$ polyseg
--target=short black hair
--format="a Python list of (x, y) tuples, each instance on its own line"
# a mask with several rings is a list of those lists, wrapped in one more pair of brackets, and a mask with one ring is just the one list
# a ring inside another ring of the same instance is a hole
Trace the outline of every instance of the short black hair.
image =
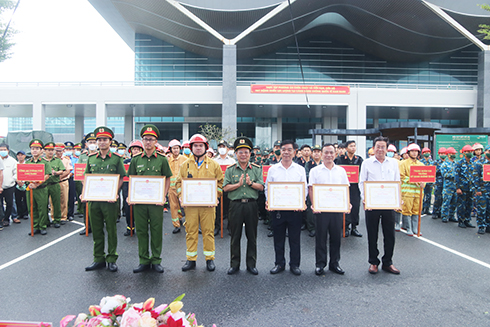
[(281, 149), (284, 145), (290, 144), (292, 145), (294, 150), (297, 150), (298, 149), (298, 145), (292, 140), (283, 140), (280, 145)]
[(342, 149), (346, 148), (346, 144), (345, 143), (341, 143), (337, 146)]
[(303, 144), (300, 149), (301, 150), (303, 150), (305, 148), (310, 148), (311, 151), (311, 146), (307, 144)]
[(323, 143), (322, 150), (323, 153), (323, 149), (326, 147), (331, 146), (335, 149), (335, 145), (331, 143), (325, 143), (324, 145)]
[(8, 149), (6, 150), (9, 150), (9, 148), (8, 144), (4, 143), (2, 143), (1, 142), (0, 147), (4, 147)]
[(389, 139), (387, 137), (379, 136), (377, 137), (373, 140), (373, 148), (374, 148), (377, 142), (386, 142), (387, 147), (390, 143), (389, 144)]
[(353, 140), (347, 140), (349, 141), (345, 142), (346, 147), (348, 147), (350, 144), (355, 143), (353, 144), (357, 143)]

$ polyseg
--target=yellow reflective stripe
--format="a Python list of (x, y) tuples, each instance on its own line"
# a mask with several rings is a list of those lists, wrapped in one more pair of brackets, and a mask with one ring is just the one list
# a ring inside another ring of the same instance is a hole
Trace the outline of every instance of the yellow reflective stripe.
[(222, 193), (222, 189), (218, 187), (218, 189), (217, 187), (218, 191), (221, 191)]
[(176, 177), (171, 177), (170, 180), (172, 181), (174, 181), (178, 178)]
[(179, 221), (179, 219), (177, 218), (173, 219), (175, 218), (172, 218), (172, 221), (177, 222), (175, 221)]
[(176, 183), (170, 183), (171, 188), (172, 187), (175, 187)]
[(181, 193), (181, 188), (178, 188), (177, 191), (177, 193)]
[(197, 250), (196, 252), (192, 252), (186, 251), (186, 255), (189, 256), (194, 257), (192, 256), (197, 256)]
[(215, 251), (203, 251), (203, 254), (206, 256), (213, 256), (215, 255)]

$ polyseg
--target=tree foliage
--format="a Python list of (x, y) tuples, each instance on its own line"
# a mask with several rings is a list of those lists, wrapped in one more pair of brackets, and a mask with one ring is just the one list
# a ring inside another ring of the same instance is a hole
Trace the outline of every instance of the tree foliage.
[[(480, 28), (477, 32), (485, 35), (484, 39), (486, 40), (490, 40), (490, 25), (484, 24), (480, 24), (479, 27)], [(480, 5), (481, 8), (487, 11), (490, 11), (490, 5), (483, 4), (485, 5)]]
[[(5, 13), (15, 7), (15, 3), (10, 0), (0, 0), (0, 63), (11, 57), (11, 50), (14, 44), (12, 38), (15, 32), (12, 28), (8, 26), (8, 20), (6, 21), (5, 17)], [(7, 33), (5, 31), (8, 27)]]
[(231, 128), (227, 128), (223, 129), (215, 125), (210, 124), (206, 123), (206, 124), (199, 126), (199, 133), (206, 137), (211, 147), (216, 147), (220, 140), (225, 140), (229, 143), (233, 144), (235, 137), (235, 132)]

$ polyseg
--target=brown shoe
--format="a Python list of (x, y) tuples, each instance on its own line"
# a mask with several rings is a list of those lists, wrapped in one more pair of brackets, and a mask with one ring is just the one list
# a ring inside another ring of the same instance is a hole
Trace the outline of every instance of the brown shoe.
[(374, 274), (378, 273), (378, 266), (376, 265), (370, 265), (368, 270), (370, 274)]
[(382, 269), (383, 270), (390, 273), (395, 274), (400, 274), (400, 271), (396, 268), (393, 266), (395, 265), (385, 266), (383, 264)]
[(16, 218), (12, 220), (14, 221), (13, 222), (17, 224), (21, 223), (22, 222), (18, 219)]

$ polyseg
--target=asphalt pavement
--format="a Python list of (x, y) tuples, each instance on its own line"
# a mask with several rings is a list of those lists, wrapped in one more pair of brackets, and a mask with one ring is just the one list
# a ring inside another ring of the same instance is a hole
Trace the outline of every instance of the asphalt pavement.
[[(182, 272), (181, 267), (186, 261), (185, 233), (171, 234), (173, 228), (169, 214), (165, 214), (164, 229), (163, 259), (164, 275), (151, 271), (134, 275), (132, 271), (138, 264), (137, 237), (123, 237), (126, 225), (123, 218), (118, 225), (118, 272), (112, 273), (107, 270), (87, 272), (83, 269), (92, 262), (93, 238), (78, 235), (82, 220), (78, 218), (58, 229), (49, 228), (46, 236), (27, 236), (30, 229), (29, 221), (11, 225), (0, 232), (0, 246), (3, 250), (0, 259), (0, 320), (35, 321), (52, 322), (55, 327), (65, 315), (87, 312), (90, 305), (99, 303), (102, 297), (122, 294), (130, 298), (133, 303), (142, 302), (151, 297), (156, 298), (156, 304), (168, 303), (185, 292), (183, 311), (196, 313), (198, 323), (208, 327), (215, 323), (219, 326), (488, 326), (490, 322), (490, 234), (478, 235), (476, 229), (460, 229), (455, 222), (444, 224), (427, 216), (422, 218), (422, 238), (410, 237), (401, 232), (396, 235), (394, 265), (402, 271), (399, 276), (380, 271), (376, 276), (368, 273), (366, 230), (363, 217), (359, 229), (364, 236), (360, 238), (350, 236), (342, 240), (340, 266), (347, 272), (341, 276), (328, 271), (322, 276), (315, 276), (314, 241), (305, 230), (301, 236), (301, 276), (295, 276), (287, 270), (277, 275), (271, 275), (269, 271), (274, 265), (273, 239), (267, 237), (267, 227), (259, 221), (258, 236), (258, 276), (251, 275), (245, 269), (245, 234), (242, 240), (242, 266), (239, 274), (228, 276), (230, 237), (225, 233), (223, 239), (216, 237), (216, 272), (206, 272), (201, 238), (199, 242), (197, 267), (195, 271)], [(382, 254), (382, 240), (379, 245)]]

